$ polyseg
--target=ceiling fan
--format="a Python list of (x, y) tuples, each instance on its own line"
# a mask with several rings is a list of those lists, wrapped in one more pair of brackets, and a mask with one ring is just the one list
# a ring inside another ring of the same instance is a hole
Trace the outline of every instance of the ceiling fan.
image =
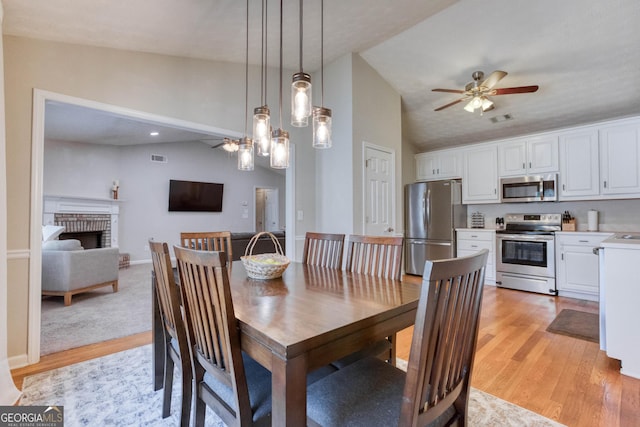
[(536, 92), (539, 88), (537, 85), (492, 89), (498, 82), (507, 75), (507, 72), (496, 70), (485, 79), (483, 71), (475, 71), (472, 75), (473, 80), (466, 85), (464, 90), (448, 89), (432, 89), (432, 91), (437, 92), (455, 93), (463, 95), (463, 97), (450, 103), (435, 109), (434, 111), (439, 111), (464, 101), (468, 101), (464, 109), (473, 113), (476, 109), (480, 109), (481, 113), (492, 110), (494, 105), (489, 96)]

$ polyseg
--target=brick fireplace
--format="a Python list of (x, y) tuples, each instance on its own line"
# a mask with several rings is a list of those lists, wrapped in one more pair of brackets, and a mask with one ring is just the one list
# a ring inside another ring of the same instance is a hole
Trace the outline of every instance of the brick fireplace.
[(84, 248), (101, 247), (118, 247), (118, 238), (119, 206), (120, 200), (63, 196), (44, 196), (43, 225), (51, 224), (64, 226), (65, 230), (60, 239), (73, 238), (81, 241)]
[(75, 239), (79, 240), (85, 249), (99, 248), (111, 246), (111, 219), (109, 214), (65, 213), (54, 213), (54, 225), (65, 226), (65, 231), (60, 235), (60, 239)]

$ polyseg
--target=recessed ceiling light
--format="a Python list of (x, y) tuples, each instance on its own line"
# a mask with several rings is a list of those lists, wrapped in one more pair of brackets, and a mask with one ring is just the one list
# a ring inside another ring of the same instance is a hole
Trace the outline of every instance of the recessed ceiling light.
[(160, 133), (156, 131), (152, 131), (151, 133), (150, 131), (150, 136), (158, 136), (159, 134)]

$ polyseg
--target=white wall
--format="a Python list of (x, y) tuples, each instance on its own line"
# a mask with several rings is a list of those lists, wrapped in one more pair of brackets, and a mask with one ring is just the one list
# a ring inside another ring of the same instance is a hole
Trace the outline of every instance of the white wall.
[[(199, 231), (226, 230), (244, 232), (254, 231), (255, 200), (254, 191), (256, 186), (279, 188), (280, 223), (284, 228), (285, 175), (257, 166), (253, 172), (242, 172), (237, 170), (237, 158), (219, 149), (212, 149), (201, 142), (161, 144), (150, 144), (120, 147), (48, 140), (45, 145), (44, 170), (44, 193), (48, 195), (61, 195), (95, 197), (109, 197), (109, 189), (114, 179), (120, 180), (120, 218), (119, 239), (121, 252), (130, 253), (132, 262), (149, 259), (149, 254), (145, 249), (149, 238), (168, 242), (171, 246), (179, 243), (179, 232), (184, 231)], [(223, 211), (219, 213), (183, 212), (167, 212), (169, 180), (174, 179), (224, 183)], [(165, 155), (168, 163), (155, 163), (150, 161), (151, 154)], [(247, 217), (243, 218), (246, 201)]]

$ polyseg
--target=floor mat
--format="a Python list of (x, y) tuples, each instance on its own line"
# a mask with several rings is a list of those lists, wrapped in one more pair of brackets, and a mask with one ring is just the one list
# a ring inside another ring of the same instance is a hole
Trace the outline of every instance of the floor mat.
[(546, 330), (553, 333), (564, 335), (589, 341), (599, 343), (599, 319), (598, 314), (569, 309), (563, 309), (556, 317)]

